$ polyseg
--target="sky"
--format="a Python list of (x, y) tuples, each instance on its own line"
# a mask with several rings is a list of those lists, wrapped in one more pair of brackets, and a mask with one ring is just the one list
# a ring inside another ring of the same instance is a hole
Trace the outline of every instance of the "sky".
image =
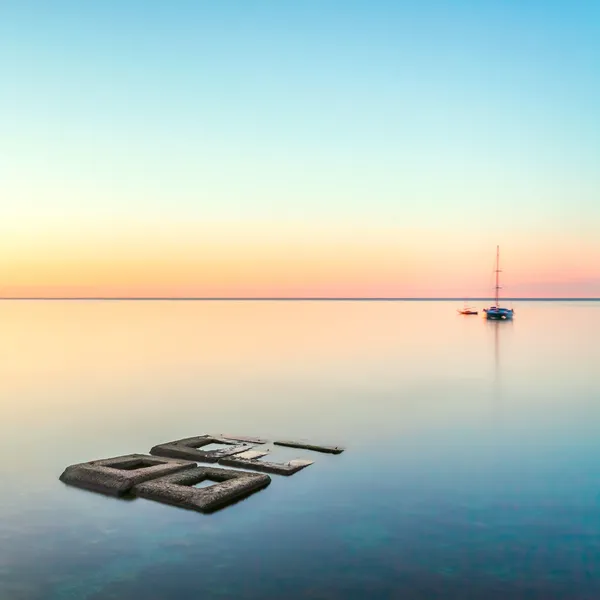
[(600, 297), (600, 4), (594, 0), (413, 1), (385, 0), (204, 0), (105, 0), (101, 2), (6, 0), (0, 4), (0, 296), (329, 297), (490, 296), (496, 248), (500, 244), (503, 294), (513, 297)]

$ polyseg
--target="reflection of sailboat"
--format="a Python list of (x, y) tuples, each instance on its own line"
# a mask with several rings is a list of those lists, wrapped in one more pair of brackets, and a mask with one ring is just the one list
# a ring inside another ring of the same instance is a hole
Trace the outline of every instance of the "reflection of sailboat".
[(496, 399), (500, 399), (502, 396), (502, 377), (500, 359), (500, 337), (503, 337), (505, 343), (508, 341), (507, 334), (510, 339), (510, 332), (514, 326), (514, 321), (510, 320), (501, 326), (500, 320), (493, 320), (487, 323), (487, 327), (493, 327), (494, 345), (494, 349), (493, 356), (494, 360), (493, 379), (493, 394)]
[[(504, 326), (501, 326), (498, 320), (488, 321), (488, 327), (493, 327), (493, 368), (491, 380), (491, 395), (494, 400), (498, 401), (502, 399), (502, 391), (500, 365), (499, 330), (501, 327), (504, 331)], [(495, 404), (495, 410), (499, 410), (501, 404)], [(496, 413), (493, 417), (498, 418), (500, 415)]]
[(498, 383), (499, 379), (499, 353), (498, 330), (498, 325), (494, 325), (494, 364), (495, 382)]
[(505, 320), (512, 319), (514, 314), (514, 309), (503, 308), (499, 307), (499, 291), (500, 287), (499, 282), (499, 273), (501, 272), (499, 268), (499, 246), (497, 246), (496, 267), (495, 271), (496, 275), (495, 296), (495, 305), (484, 310), (487, 320)]

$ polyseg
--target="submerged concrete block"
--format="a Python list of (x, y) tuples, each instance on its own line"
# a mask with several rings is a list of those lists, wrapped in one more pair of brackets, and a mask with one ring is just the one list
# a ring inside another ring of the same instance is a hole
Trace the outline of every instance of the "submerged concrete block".
[[(211, 512), (215, 510), (249, 495), (269, 485), (271, 478), (267, 475), (215, 468), (211, 467), (196, 467), (196, 468), (145, 482), (135, 486), (133, 490), (136, 495), (144, 498), (201, 512)], [(198, 488), (194, 486), (207, 480), (217, 482), (207, 487)]]
[(344, 451), (344, 447), (334, 446), (324, 446), (301, 442), (291, 441), (275, 441), (274, 444), (281, 446), (310, 450), (318, 452), (335, 454), (339, 454)]
[[(215, 463), (219, 461), (219, 459), (242, 452), (252, 447), (252, 444), (240, 442), (225, 438), (207, 435), (203, 435), (174, 441), (157, 445), (150, 450), (150, 454), (160, 456), (189, 460), (198, 462)], [(206, 451), (201, 448), (210, 444), (223, 444), (228, 446), (224, 448)]]
[(267, 455), (269, 451), (259, 451), (249, 450), (235, 455), (236, 458), (245, 459), (256, 459), (261, 458)]
[(134, 485), (154, 478), (192, 468), (196, 466), (194, 462), (179, 460), (169, 460), (142, 454), (132, 454), (117, 457), (72, 465), (66, 468), (59, 478), (63, 482), (70, 485), (110, 495), (121, 496), (129, 492)]
[(261, 438), (245, 436), (229, 435), (223, 434), (219, 434), (217, 437), (229, 440), (247, 442), (251, 444), (265, 444), (269, 441)]
[(219, 465), (250, 469), (257, 471), (287, 476), (291, 475), (312, 464), (315, 461), (297, 459), (289, 461), (285, 463), (279, 463), (256, 460), (268, 453), (263, 453), (255, 452), (253, 456), (248, 453), (238, 455), (224, 458), (219, 461)]

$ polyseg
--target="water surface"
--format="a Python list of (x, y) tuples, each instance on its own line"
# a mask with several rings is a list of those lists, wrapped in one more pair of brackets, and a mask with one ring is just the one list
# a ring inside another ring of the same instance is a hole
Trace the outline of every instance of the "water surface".
[[(457, 302), (4, 302), (0, 303), (0, 436), (2, 491), (0, 502), (0, 598), (10, 600), (217, 598), (279, 598), (584, 599), (600, 597), (600, 302), (516, 302), (513, 323), (488, 323), (482, 318), (456, 316)], [(67, 464), (149, 450), (154, 444), (188, 436), (220, 432), (268, 437), (301, 438), (348, 447), (344, 455), (330, 456), (283, 448), (272, 459), (314, 458), (315, 464), (289, 478), (273, 476), (271, 487), (213, 515), (201, 515), (146, 500), (122, 501), (64, 486), (57, 478)]]

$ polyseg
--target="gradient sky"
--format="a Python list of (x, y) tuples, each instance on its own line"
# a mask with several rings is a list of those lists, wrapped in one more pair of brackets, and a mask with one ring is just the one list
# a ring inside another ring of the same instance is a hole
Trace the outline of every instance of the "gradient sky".
[(104, 0), (100, 2), (6, 0), (0, 4), (0, 295), (239, 296), (472, 296), (489, 295), (496, 243), (501, 245), (506, 296), (600, 296), (600, 4), (596, 1), (509, 0), (489, 1), (218, 0)]

